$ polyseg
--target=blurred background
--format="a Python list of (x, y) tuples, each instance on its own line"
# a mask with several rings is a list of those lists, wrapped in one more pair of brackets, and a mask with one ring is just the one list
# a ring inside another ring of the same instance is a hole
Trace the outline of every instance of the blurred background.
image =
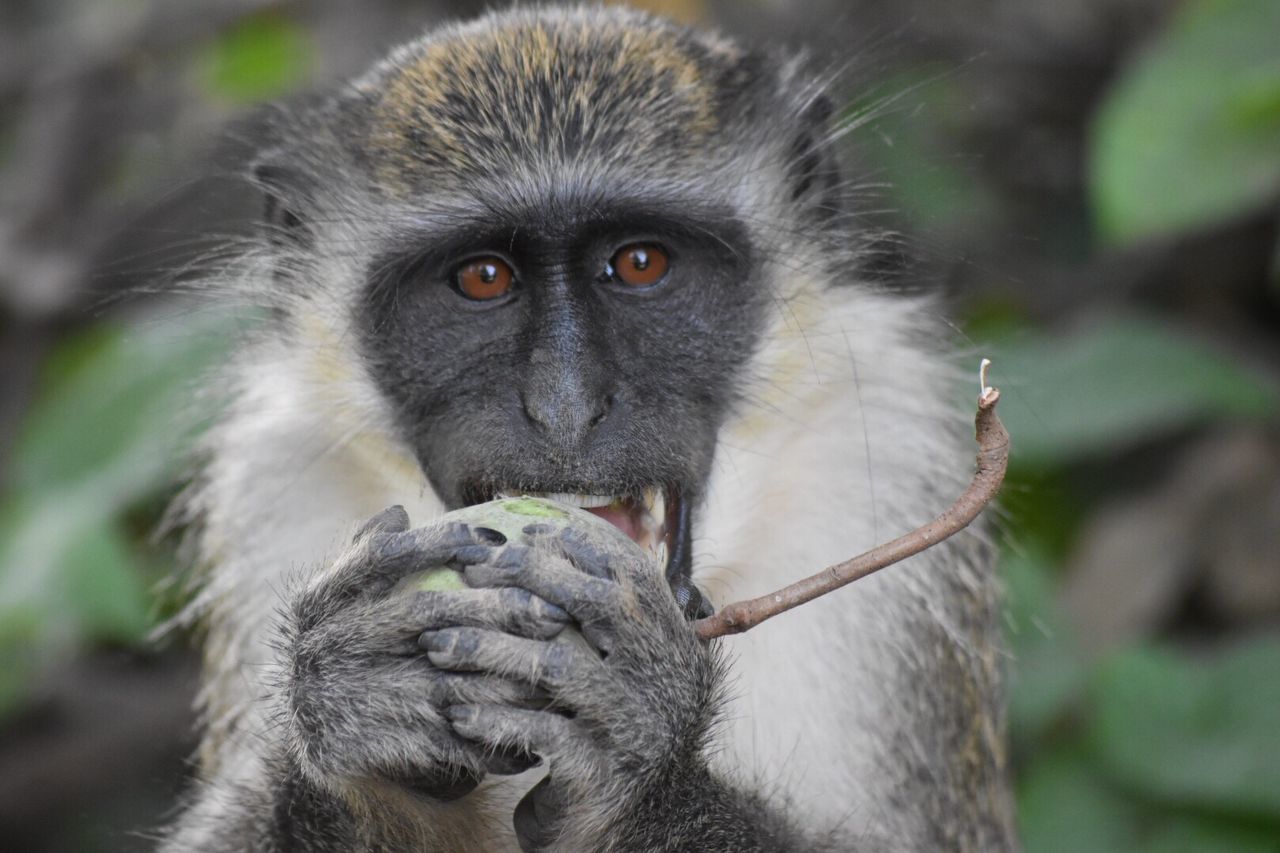
[[(818, 65), (843, 71), (841, 111), (855, 176), (867, 183), (872, 218), (886, 229), (874, 272), (892, 285), (944, 292), (967, 348), (992, 357), (1015, 450), (1001, 515), (1013, 762), (1027, 851), (1280, 851), (1280, 3), (1275, 0), (674, 0), (639, 4), (741, 36), (809, 46)], [(485, 3), (394, 0), (2, 0), (0, 21), (0, 846), (13, 851), (145, 851), (188, 773), (196, 663), (190, 636), (148, 637), (184, 600), (175, 538), (154, 533), (184, 474), (183, 452), (211, 413), (189, 404), (203, 370), (227, 356), (237, 319), (183, 287), (224, 236), (243, 230), (261, 206), (230, 171), (244, 153), (234, 128), (258, 102), (324, 86), (352, 74), (432, 21), (476, 13)]]

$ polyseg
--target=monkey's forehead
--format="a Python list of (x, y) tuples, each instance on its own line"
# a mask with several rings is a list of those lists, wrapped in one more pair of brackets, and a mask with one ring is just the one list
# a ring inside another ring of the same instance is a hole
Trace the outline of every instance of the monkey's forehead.
[(370, 158), (383, 184), (395, 189), (451, 178), (509, 174), (546, 161), (621, 162), (634, 169), (653, 159), (665, 170), (707, 154), (724, 130), (731, 103), (749, 87), (743, 52), (727, 41), (639, 14), (604, 9), (536, 10), (494, 15), (467, 26), (448, 29), (402, 49), (357, 86), (370, 100)]

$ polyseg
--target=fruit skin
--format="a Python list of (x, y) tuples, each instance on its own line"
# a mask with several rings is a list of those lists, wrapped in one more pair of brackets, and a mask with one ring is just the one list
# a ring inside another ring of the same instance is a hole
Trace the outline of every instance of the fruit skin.
[[(631, 551), (626, 556), (642, 555), (652, 560), (640, 547), (614, 526), (596, 516), (581, 509), (564, 505), (542, 498), (524, 496), (498, 499), (452, 511), (436, 521), (441, 524), (460, 523), (468, 525), (483, 538), (509, 544), (528, 544), (534, 534), (558, 537), (567, 533), (594, 546), (603, 555)], [(409, 575), (399, 584), (400, 589), (412, 591), (448, 591), (468, 588), (461, 574), (448, 566), (429, 568)]]
[(403, 587), (406, 591), (421, 592), (444, 591), (454, 591), (468, 588), (460, 573), (452, 569), (442, 567), (429, 570), (415, 574), (406, 580)]

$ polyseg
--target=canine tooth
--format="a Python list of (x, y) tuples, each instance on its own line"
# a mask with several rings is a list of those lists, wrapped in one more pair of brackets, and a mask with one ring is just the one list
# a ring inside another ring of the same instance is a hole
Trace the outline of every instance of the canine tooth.
[(642, 498), (645, 512), (641, 519), (646, 531), (651, 533), (655, 532), (665, 524), (665, 502), (663, 491), (659, 488), (649, 488), (644, 490)]
[(665, 522), (665, 493), (663, 489), (657, 487), (653, 487), (645, 490), (644, 495), (644, 501), (646, 509), (650, 516), (660, 524)]

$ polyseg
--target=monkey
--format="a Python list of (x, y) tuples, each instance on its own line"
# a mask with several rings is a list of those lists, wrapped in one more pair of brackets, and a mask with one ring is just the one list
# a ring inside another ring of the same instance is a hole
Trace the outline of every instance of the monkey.
[[(216, 278), (264, 316), (220, 382), (231, 399), (203, 442), (204, 465), (178, 510), (195, 530), (199, 584), (188, 613), (205, 631), (199, 780), (160, 846), (164, 851), (995, 851), (1015, 849), (1002, 737), (998, 595), (988, 534), (970, 530), (902, 564), (731, 639), (700, 643), (689, 620), (715, 606), (766, 592), (923, 522), (963, 488), (972, 454), (948, 392), (954, 377), (943, 323), (930, 296), (889, 289), (862, 271), (872, 239), (853, 202), (831, 84), (799, 57), (614, 6), (532, 7), (500, 11), (425, 33), (338, 90), (268, 112), (249, 178), (267, 199), (260, 232)], [(530, 528), (522, 546), (441, 515), (503, 494), (547, 496), (588, 509), (650, 547), (645, 560), (605, 559), (582, 542)], [(403, 576), (442, 563), (463, 571), (468, 588), (398, 594)]]

